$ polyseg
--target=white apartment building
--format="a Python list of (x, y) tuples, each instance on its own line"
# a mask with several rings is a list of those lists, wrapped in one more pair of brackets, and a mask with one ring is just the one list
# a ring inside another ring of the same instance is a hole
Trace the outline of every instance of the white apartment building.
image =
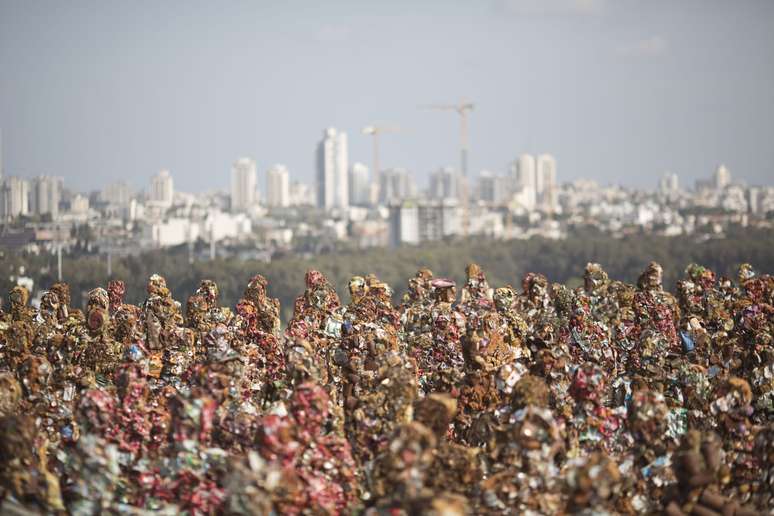
[(371, 198), (371, 185), (369, 173), (369, 169), (364, 163), (356, 162), (350, 167), (349, 176), (349, 200), (351, 205), (358, 206), (366, 206), (370, 204)]
[(62, 178), (47, 176), (41, 176), (34, 179), (30, 193), (30, 211), (37, 215), (44, 215), (48, 214), (54, 219), (58, 218), (58, 212), (61, 195)]
[(151, 182), (149, 196), (149, 202), (160, 207), (169, 207), (173, 205), (174, 189), (173, 179), (169, 171), (165, 169), (160, 171), (159, 173), (152, 177)]
[(315, 193), (309, 184), (298, 181), (293, 181), (290, 186), (290, 205), (295, 206), (311, 206), (315, 204)]
[(717, 190), (721, 190), (730, 185), (731, 181), (731, 174), (728, 168), (722, 163), (715, 172), (713, 179), (714, 186)]
[(273, 207), (286, 207), (290, 205), (290, 195), (289, 172), (286, 166), (278, 164), (270, 168), (267, 173), (267, 188), (266, 201), (268, 206)]
[(246, 211), (257, 202), (257, 169), (255, 161), (253, 159), (245, 157), (237, 160), (232, 166), (231, 173), (231, 210), (234, 212), (241, 212)]
[(465, 185), (465, 178), (450, 167), (444, 167), (432, 173), (430, 177), (430, 187), (429, 196), (434, 199), (442, 200), (447, 199), (463, 200)]
[(410, 244), (414, 245), (420, 243), (419, 224), (419, 209), (416, 203), (412, 201), (408, 201), (401, 204), (390, 207), (389, 224), (389, 243), (391, 247), (397, 247), (406, 244)]
[(677, 174), (671, 172), (667, 172), (659, 179), (659, 193), (669, 196), (679, 193), (679, 178)]
[(542, 154), (538, 156), (536, 163), (536, 196), (540, 208), (548, 212), (552, 212), (556, 210), (557, 204), (557, 186), (556, 182), (557, 176), (557, 163), (555, 158), (549, 154)]
[(20, 216), (29, 214), (29, 201), (30, 185), (27, 180), (17, 177), (8, 177), (0, 182), (0, 219), (7, 220)]
[(403, 168), (390, 168), (392, 169), (383, 170), (380, 176), (379, 201), (384, 204), (388, 204), (398, 202), (416, 197), (416, 185), (409, 171)]
[(122, 181), (117, 181), (119, 182), (112, 183), (105, 187), (100, 194), (100, 200), (107, 203), (120, 207), (127, 207), (132, 197), (132, 190), (126, 182)]
[(537, 204), (537, 190), (536, 161), (533, 155), (527, 154), (522, 154), (515, 162), (512, 170), (514, 178), (515, 188), (518, 198), (524, 209), (530, 211), (534, 210)]
[(325, 132), (322, 141), (318, 144), (317, 157), (317, 206), (324, 209), (339, 208), (345, 208), (349, 207), (348, 161), (347, 134), (338, 131), (334, 128), (328, 128)]

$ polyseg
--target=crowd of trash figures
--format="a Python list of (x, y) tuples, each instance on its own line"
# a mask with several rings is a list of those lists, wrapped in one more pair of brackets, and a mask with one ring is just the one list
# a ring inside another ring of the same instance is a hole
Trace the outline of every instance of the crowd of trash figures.
[(139, 306), (124, 303), (125, 284), (118, 280), (90, 291), (85, 311), (71, 307), (68, 285), (57, 282), (42, 298), (39, 309), (30, 308), (24, 287), (11, 290), (9, 311), (0, 313), (0, 490), (2, 512), (91, 515), (100, 513), (213, 514), (591, 514), (746, 515), (774, 513), (774, 278), (742, 265), (734, 282), (692, 263), (672, 294), (662, 287), (662, 267), (652, 262), (633, 285), (610, 279), (599, 264), (586, 265), (583, 286), (574, 290), (534, 273), (525, 274), (520, 287), (490, 288), (480, 267), (470, 264), (463, 287), (423, 269), (410, 279), (400, 305), (394, 306), (392, 289), (372, 275), (351, 278), (347, 305), (320, 271), (307, 271), (305, 292), (295, 302), (292, 320), (281, 330), (279, 302), (267, 296), (267, 279), (254, 275), (234, 309), (220, 306), (217, 284), (205, 279), (182, 308), (158, 274), (147, 282), (147, 299)]

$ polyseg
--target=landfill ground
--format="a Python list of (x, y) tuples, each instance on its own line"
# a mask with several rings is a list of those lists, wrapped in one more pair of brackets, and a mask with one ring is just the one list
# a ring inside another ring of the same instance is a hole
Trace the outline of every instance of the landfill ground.
[[(91, 291), (84, 311), (74, 307), (67, 283), (55, 283), (33, 309), (25, 287), (14, 287), (0, 315), (0, 514), (365, 514), (369, 515), (582, 514), (754, 515), (774, 512), (774, 277), (743, 264), (734, 278), (717, 277), (710, 269), (690, 263), (676, 285), (663, 285), (661, 265), (650, 263), (633, 286), (609, 277), (598, 263), (582, 265), (583, 286), (573, 289), (531, 272), (516, 286), (489, 285), (483, 270), (471, 263), (461, 286), (422, 268), (403, 285), (387, 285), (374, 276), (352, 277), (347, 295), (338, 294), (324, 275), (311, 269), (287, 325), (280, 324), (280, 302), (267, 296), (268, 279), (255, 274), (235, 307), (220, 306), (218, 285), (206, 279), (187, 300), (176, 301), (161, 275), (148, 278), (146, 299), (140, 306), (124, 303), (126, 285), (118, 279)], [(394, 304), (393, 287), (407, 292)]]

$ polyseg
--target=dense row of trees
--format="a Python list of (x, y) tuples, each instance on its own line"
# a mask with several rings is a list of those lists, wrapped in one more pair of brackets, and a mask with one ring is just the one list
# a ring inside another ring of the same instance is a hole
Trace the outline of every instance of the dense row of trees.
[[(396, 300), (404, 292), (407, 280), (421, 267), (429, 267), (436, 275), (464, 281), (464, 267), (471, 262), (480, 263), (493, 287), (508, 284), (518, 286), (525, 272), (534, 271), (546, 274), (551, 281), (565, 282), (571, 286), (579, 285), (585, 264), (589, 261), (601, 262), (612, 278), (633, 282), (651, 259), (661, 263), (665, 271), (665, 285), (671, 289), (689, 263), (696, 262), (708, 266), (721, 275), (734, 276), (739, 263), (749, 262), (761, 272), (771, 272), (774, 267), (774, 230), (748, 230), (740, 228), (723, 238), (709, 239), (639, 235), (616, 239), (591, 230), (557, 242), (538, 238), (523, 241), (499, 241), (476, 238), (389, 250), (382, 249), (321, 255), (311, 259), (288, 257), (266, 263), (233, 259), (221, 259), (188, 263), (188, 255), (185, 249), (149, 253), (120, 259), (113, 257), (113, 276), (127, 283), (127, 301), (138, 304), (145, 296), (144, 289), (147, 278), (155, 272), (165, 276), (175, 298), (184, 301), (195, 289), (201, 279), (210, 278), (219, 284), (223, 304), (234, 305), (251, 276), (259, 272), (269, 279), (271, 295), (281, 300), (284, 318), (288, 317), (295, 297), (303, 291), (304, 272), (311, 268), (319, 269), (332, 280), (345, 301), (346, 286), (350, 276), (374, 273), (396, 290)], [(80, 305), (87, 290), (108, 283), (105, 257), (82, 255), (64, 257), (63, 277), (72, 287), (74, 305)], [(12, 286), (11, 278), (23, 265), (38, 287), (44, 288), (56, 280), (56, 256), (26, 256), (3, 251), (0, 260), (0, 292), (4, 295)]]

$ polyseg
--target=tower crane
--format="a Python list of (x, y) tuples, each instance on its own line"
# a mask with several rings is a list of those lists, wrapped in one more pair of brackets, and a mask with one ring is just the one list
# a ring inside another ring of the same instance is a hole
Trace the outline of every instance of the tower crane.
[(467, 177), (468, 159), (468, 123), (467, 121), (468, 113), (474, 109), (474, 104), (469, 102), (462, 101), (456, 104), (434, 104), (421, 106), (422, 108), (434, 110), (447, 111), (455, 111), (460, 117), (460, 154), (461, 162), (460, 171), (464, 177)]
[(372, 124), (364, 127), (361, 133), (372, 136), (373, 148), (373, 181), (376, 198), (375, 201), (378, 202), (379, 198), (379, 190), (381, 186), (380, 176), (379, 153), (379, 137), (380, 133), (398, 132), (400, 131), (399, 127), (386, 125), (384, 126)]
[(463, 101), (456, 104), (433, 104), (421, 106), (422, 108), (443, 111), (454, 111), (460, 116), (460, 170), (462, 177), (463, 233), (467, 238), (469, 230), (469, 213), (468, 158), (468, 123), (467, 119), (469, 112), (474, 109), (474, 103)]

